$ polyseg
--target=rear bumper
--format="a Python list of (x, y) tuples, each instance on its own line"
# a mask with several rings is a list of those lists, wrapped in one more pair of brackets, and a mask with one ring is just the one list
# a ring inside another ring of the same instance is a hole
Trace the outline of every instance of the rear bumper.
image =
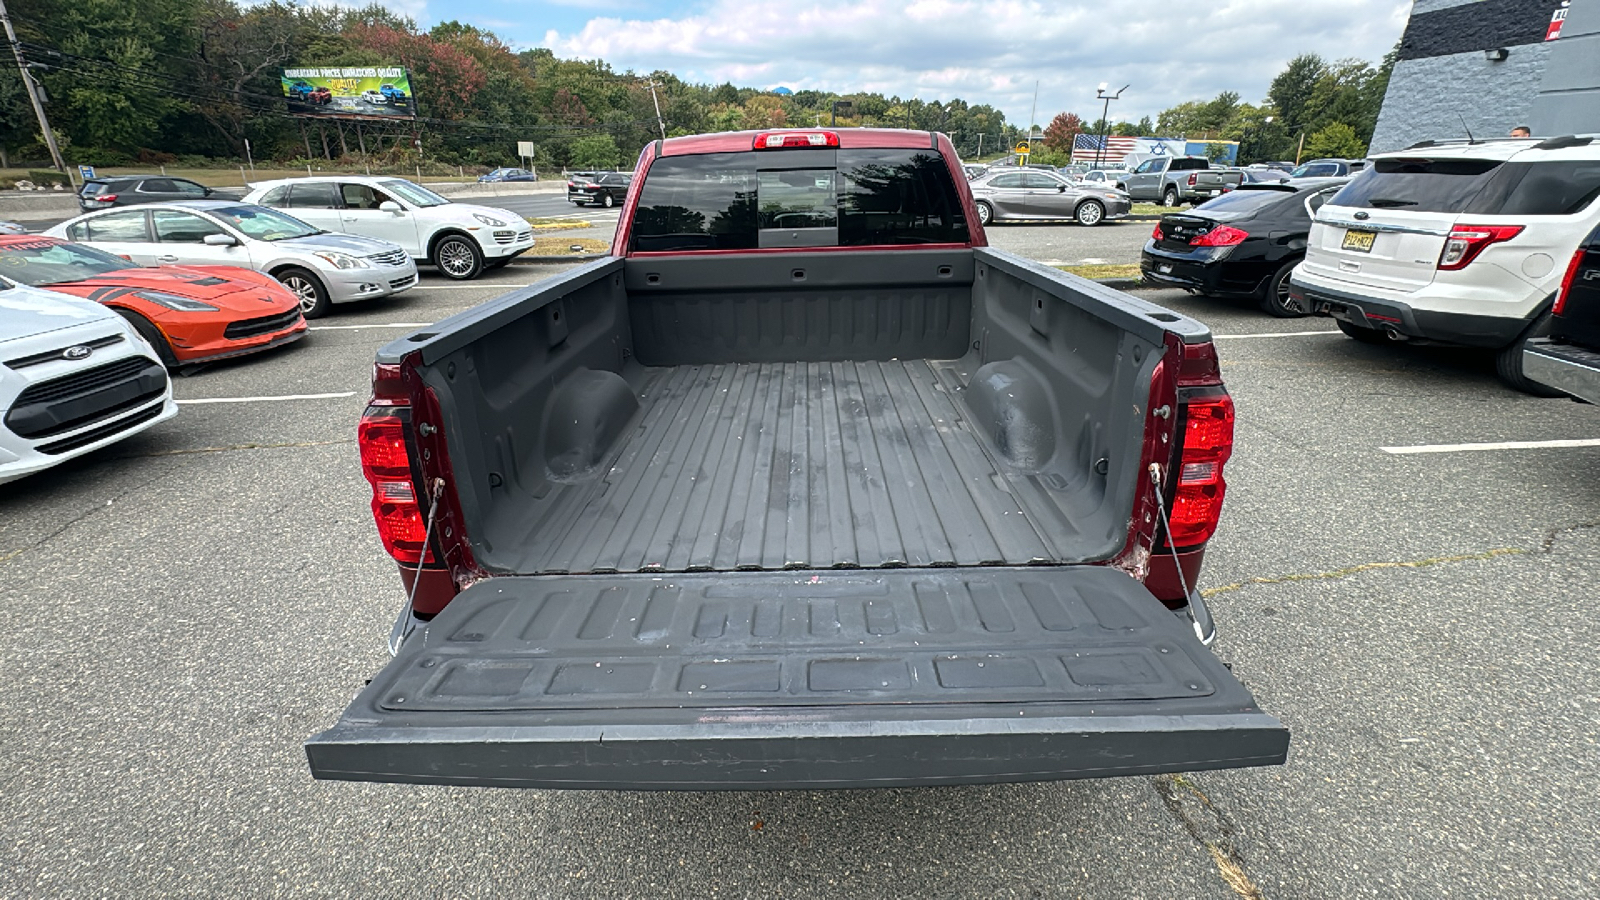
[(1403, 338), (1461, 345), (1494, 348), (1504, 347), (1517, 338), (1530, 323), (1530, 319), (1479, 315), (1415, 309), (1406, 304), (1389, 299), (1356, 294), (1307, 283), (1298, 268), (1291, 277), (1291, 296), (1300, 301), (1303, 308), (1313, 314), (1335, 318), (1360, 327), (1393, 332)]
[(1523, 370), (1527, 377), (1592, 404), (1600, 404), (1600, 354), (1574, 345), (1554, 343), (1548, 338), (1529, 339), (1523, 354)]
[(1259, 283), (1239, 284), (1239, 278), (1250, 278), (1250, 273), (1239, 271), (1243, 268), (1228, 269), (1227, 247), (1219, 250), (1202, 250), (1181, 255), (1160, 250), (1153, 240), (1147, 242), (1140, 259), (1141, 276), (1146, 281), (1183, 288), (1214, 296), (1246, 296), (1254, 294), (1259, 288)]

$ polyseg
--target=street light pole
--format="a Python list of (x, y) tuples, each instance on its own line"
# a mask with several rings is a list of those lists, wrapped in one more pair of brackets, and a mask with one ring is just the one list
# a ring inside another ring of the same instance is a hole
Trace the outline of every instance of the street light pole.
[(1101, 124), (1101, 135), (1096, 154), (1096, 169), (1101, 166), (1108, 136), (1109, 127), (1108, 114), (1110, 101), (1120, 99), (1120, 95), (1131, 85), (1125, 85), (1113, 94), (1107, 91), (1109, 83), (1103, 82), (1097, 88), (1097, 99), (1104, 100)]
[(55, 168), (63, 173), (67, 172), (65, 163), (38, 94), (38, 87), (30, 72), (12, 23), (3, 1), (0, 0), (0, 20), (3, 24), (7, 39), (13, 51), (20, 75), (32, 106), (41, 127), (42, 136), (51, 155)]

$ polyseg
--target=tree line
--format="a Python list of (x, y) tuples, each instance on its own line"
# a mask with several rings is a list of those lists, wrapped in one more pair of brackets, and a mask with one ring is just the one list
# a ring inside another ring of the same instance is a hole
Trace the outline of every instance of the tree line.
[[(382, 165), (514, 165), (518, 141), (532, 142), (542, 168), (629, 166), (642, 146), (661, 136), (757, 128), (824, 125), (905, 127), (946, 132), (964, 157), (987, 156), (1026, 137), (994, 107), (960, 100), (932, 101), (866, 92), (843, 95), (809, 90), (782, 95), (754, 88), (686, 82), (669, 72), (617, 72), (603, 61), (557, 59), (548, 48), (516, 52), (491, 31), (451, 20), (427, 30), (383, 7), (304, 6), (279, 0), (242, 5), (233, 0), (9, 0), (8, 6), (32, 74), (45, 91), (50, 121), (69, 163), (116, 165), (253, 159), (292, 163), (357, 156)], [(1370, 136), (1391, 60), (1378, 68), (1353, 60), (1329, 64), (1309, 54), (1291, 61), (1260, 106), (1240, 102), (1233, 92), (1167, 109), (1158, 120), (1115, 124), (1111, 133), (1175, 133), (1250, 140), (1258, 158), (1282, 158), (1300, 133), (1309, 133), (1306, 150), (1356, 156)], [(286, 67), (397, 66), (408, 69), (419, 115), (415, 121), (344, 127), (291, 114), (282, 94), (280, 71)], [(0, 64), (0, 163), (48, 158), (14, 60)], [(1043, 134), (1047, 149), (1070, 152), (1071, 133), (1104, 129), (1063, 112)]]

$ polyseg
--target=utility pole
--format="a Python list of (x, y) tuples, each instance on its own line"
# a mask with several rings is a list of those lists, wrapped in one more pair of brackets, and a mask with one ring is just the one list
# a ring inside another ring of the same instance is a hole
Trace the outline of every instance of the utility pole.
[(650, 90), (658, 122), (658, 126), (663, 140), (667, 137), (656, 91), (657, 84), (652, 81), (647, 83)]
[(978, 135), (978, 143), (977, 158), (981, 158), (982, 154), (982, 147), (984, 135), (981, 131)]
[(7, 39), (13, 51), (20, 75), (32, 106), (39, 121), (44, 140), (50, 152), (55, 168), (65, 174), (67, 169), (38, 93), (39, 88), (30, 72), (12, 23), (3, 1), (0, 0), (0, 20), (3, 24)]
[(1033, 105), (1030, 114), (1030, 126), (1027, 138), (1027, 145), (1031, 159), (1031, 147), (1036, 126), (1037, 100), (1039, 85), (1039, 80), (1036, 79), (1035, 91), (1033, 97)]

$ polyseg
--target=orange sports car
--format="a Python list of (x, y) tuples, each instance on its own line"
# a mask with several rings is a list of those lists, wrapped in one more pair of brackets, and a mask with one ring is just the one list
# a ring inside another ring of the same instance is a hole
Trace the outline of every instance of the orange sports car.
[(152, 345), (169, 369), (256, 352), (295, 341), (304, 336), (307, 328), (297, 297), (276, 280), (251, 270), (228, 266), (164, 266), (144, 269), (125, 259), (90, 247), (39, 235), (0, 236), (0, 281), (46, 288), (103, 303), (125, 317)]

